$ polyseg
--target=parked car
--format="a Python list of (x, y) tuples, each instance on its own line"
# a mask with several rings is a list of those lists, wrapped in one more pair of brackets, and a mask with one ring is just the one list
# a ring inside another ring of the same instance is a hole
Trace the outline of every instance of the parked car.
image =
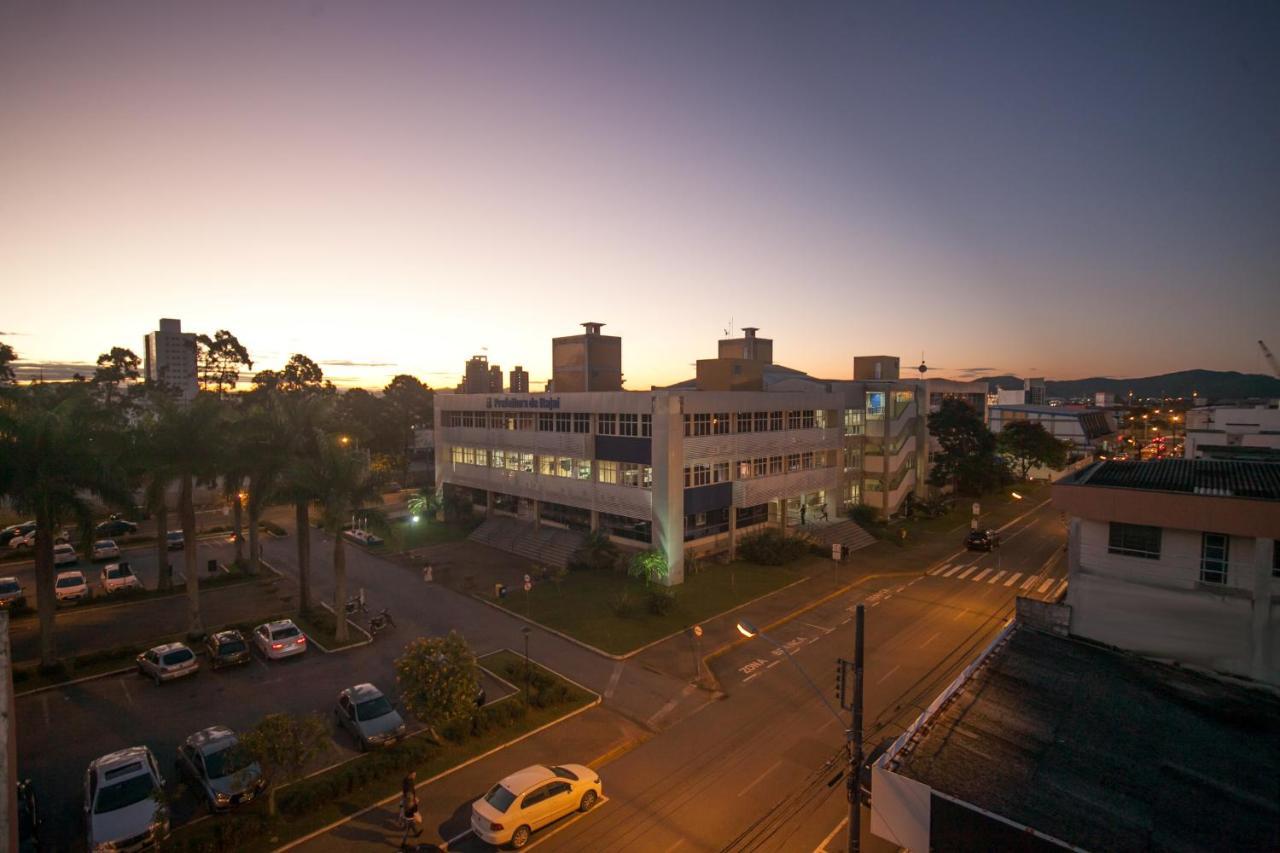
[(8, 542), (7, 547), (12, 551), (16, 551), (25, 548), (29, 548), (34, 546), (35, 534), (35, 530), (31, 529), (24, 533), (20, 532), (16, 533)]
[(53, 551), (53, 561), (55, 566), (66, 565), (74, 565), (78, 563), (78, 555), (73, 546), (66, 543), (55, 544)]
[(109, 519), (96, 525), (94, 529), (95, 536), (102, 538), (112, 538), (136, 533), (138, 527), (136, 523), (124, 519), (118, 515), (112, 515)]
[(18, 826), (18, 853), (35, 853), (41, 848), (40, 829), (43, 822), (39, 814), (38, 803), (31, 779), (18, 782), (17, 787)]
[(36, 521), (29, 521), (20, 524), (12, 525), (6, 527), (0, 530), (0, 546), (9, 546), (12, 541), (15, 537), (25, 537), (36, 529)]
[(211, 668), (215, 669), (249, 662), (251, 655), (249, 647), (241, 633), (237, 630), (228, 630), (209, 635), (206, 641), (206, 650), (208, 654)]
[(261, 653), (268, 659), (276, 660), (306, 652), (306, 637), (289, 618), (257, 626), (254, 632), (254, 641)]
[(407, 727), (402, 718), (384, 694), (371, 683), (363, 683), (342, 691), (339, 695), (335, 712), (339, 726), (348, 730), (355, 739), (361, 752), (366, 751), (371, 747), (394, 744), (406, 734)]
[(0, 609), (11, 609), (25, 606), (26, 602), (24, 589), (16, 577), (0, 577)]
[(116, 542), (111, 539), (101, 539), (93, 542), (91, 553), (91, 559), (95, 561), (115, 559), (119, 559), (121, 552)]
[(137, 656), (136, 662), (140, 675), (151, 678), (159, 687), (163, 682), (195, 674), (199, 671), (199, 662), (193, 651), (182, 643), (170, 643), (155, 647)]
[(512, 774), (503, 779), (472, 805), (471, 829), (482, 841), (498, 846), (509, 844), (516, 849), (525, 846), (533, 832), (576, 810), (587, 811), (597, 802), (602, 792), (600, 777), (593, 771), (582, 765), (570, 764), (550, 767), (535, 765)]
[(992, 530), (972, 530), (966, 538), (965, 545), (967, 550), (989, 551), (999, 547), (999, 532)]
[(211, 811), (222, 811), (250, 801), (265, 789), (266, 781), (259, 765), (240, 745), (235, 733), (225, 726), (213, 726), (192, 734), (179, 748), (176, 763), (179, 774), (189, 779), (205, 798)]
[(168, 550), (183, 550), (185, 546), (185, 540), (182, 530), (175, 531), (171, 530), (166, 533), (166, 545)]
[(160, 775), (154, 755), (147, 746), (135, 746), (105, 755), (90, 763), (85, 778), (85, 827), (89, 851), (136, 850), (155, 843), (168, 835), (169, 827), (168, 813), (163, 804), (164, 778)]
[(91, 592), (85, 580), (83, 573), (77, 570), (58, 573), (55, 582), (55, 593), (56, 603), (76, 603), (90, 598)]
[(106, 564), (101, 571), (100, 580), (104, 593), (108, 594), (124, 590), (141, 589), (141, 585), (138, 578), (132, 571), (128, 562)]

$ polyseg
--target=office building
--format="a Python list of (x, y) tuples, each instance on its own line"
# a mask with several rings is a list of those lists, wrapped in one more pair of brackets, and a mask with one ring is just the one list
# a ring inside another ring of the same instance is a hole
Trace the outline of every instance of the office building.
[(553, 389), (558, 393), (622, 391), (621, 350), (621, 337), (601, 335), (602, 323), (588, 322), (582, 324), (585, 330), (584, 334), (555, 338), (552, 342)]
[(490, 393), (499, 393), (503, 392), (503, 375), (501, 367), (495, 364), (489, 366), (487, 390)]
[(1280, 545), (1280, 464), (1263, 462), (1166, 459), (1147, 461), (1102, 461), (1056, 481), (1052, 488), (1054, 505), (1070, 519), (1068, 554), (1070, 633), (1146, 655), (1280, 685)]
[(1044, 378), (1027, 378), (1024, 383), (1025, 397), (1024, 401), (1026, 405), (1041, 406), (1048, 404), (1046, 386)]
[(529, 389), (529, 373), (525, 371), (521, 365), (517, 365), (509, 372), (509, 391), (512, 393), (528, 393)]
[(1099, 409), (1067, 406), (1026, 405), (1011, 405), (997, 404), (988, 408), (988, 422), (990, 430), (997, 435), (1011, 422), (1025, 420), (1039, 423), (1052, 435), (1058, 439), (1071, 442), (1076, 454), (1086, 455), (1107, 449), (1116, 432), (1116, 427), (1111, 412)]
[(1269, 403), (1250, 407), (1236, 406), (1206, 406), (1190, 409), (1185, 412), (1185, 428), (1184, 457), (1189, 458), (1280, 460), (1280, 400)]
[(147, 334), (144, 340), (144, 369), (146, 381), (168, 388), (185, 400), (193, 400), (199, 389), (197, 366), (197, 346), (195, 334), (182, 332), (180, 319), (160, 319), (158, 330)]
[(490, 385), (490, 375), (487, 355), (474, 355), (466, 362), (463, 381), (459, 387), (461, 393), (488, 393)]
[[(510, 516), (531, 524), (603, 531), (623, 544), (658, 548), (666, 555), (672, 584), (682, 581), (684, 552), (733, 552), (740, 536), (764, 528), (837, 523), (853, 504), (867, 504), (887, 516), (897, 513), (909, 494), (924, 491), (922, 472), (929, 458), (926, 419), (931, 380), (900, 380), (888, 361), (880, 361), (879, 380), (823, 380), (772, 362), (772, 343), (746, 328), (742, 337), (719, 342), (720, 358), (698, 360), (696, 377), (669, 387), (625, 392), (617, 386), (621, 363), (589, 352), (601, 335), (593, 322), (585, 335), (553, 339), (553, 360), (560, 359), (551, 393), (441, 395), (436, 398), (437, 487), (469, 495), (472, 503), (488, 514)], [(585, 380), (616, 386), (608, 390), (567, 391)], [(983, 383), (965, 383), (966, 393), (985, 394)], [(619, 339), (601, 351), (620, 355)], [(565, 341), (578, 353), (566, 359)]]

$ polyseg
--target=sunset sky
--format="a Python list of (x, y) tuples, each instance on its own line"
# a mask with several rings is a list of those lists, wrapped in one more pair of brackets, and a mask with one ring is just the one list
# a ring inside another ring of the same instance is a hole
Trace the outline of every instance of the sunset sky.
[(91, 362), (114, 344), (135, 348), (163, 315), (194, 331), (233, 330), (264, 368), (302, 351), (341, 383), (379, 387), (399, 371), (451, 387), (472, 353), (548, 378), (551, 339), (596, 320), (623, 337), (624, 370), (631, 389), (683, 379), (729, 326), (755, 325), (775, 341), (775, 360), (825, 377), (849, 377), (854, 354), (924, 355), (948, 375), (985, 371), (1063, 377), (1144, 375), (1191, 368), (1265, 371), (1255, 339), (1280, 344), (1280, 3), (635, 3), (17, 2), (0, 0), (0, 337), (31, 363)]

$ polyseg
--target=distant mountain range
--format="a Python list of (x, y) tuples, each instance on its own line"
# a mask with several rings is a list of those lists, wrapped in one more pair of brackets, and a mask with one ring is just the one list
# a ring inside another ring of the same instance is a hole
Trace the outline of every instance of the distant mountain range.
[[(1148, 377), (1124, 379), (1098, 377), (1075, 380), (1046, 380), (1047, 396), (1066, 399), (1091, 396), (1097, 392), (1112, 392), (1118, 400), (1127, 397), (1131, 392), (1136, 398), (1165, 396), (1190, 398), (1193, 394), (1213, 400), (1225, 400), (1249, 398), (1280, 398), (1280, 379), (1260, 374), (1248, 374), (1232, 371), (1189, 370)], [(1010, 375), (984, 377), (992, 388), (1019, 389), (1024, 387), (1023, 379)]]

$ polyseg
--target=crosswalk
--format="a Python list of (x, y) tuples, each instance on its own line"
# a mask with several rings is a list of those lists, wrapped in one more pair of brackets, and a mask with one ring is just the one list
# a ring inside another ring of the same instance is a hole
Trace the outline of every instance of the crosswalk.
[(990, 568), (981, 568), (976, 564), (960, 564), (943, 564), (930, 569), (925, 573), (930, 576), (1002, 586), (1008, 588), (1016, 587), (1023, 594), (1044, 596), (1050, 599), (1056, 599), (1067, 589), (1068, 581), (1043, 574), (1026, 574), (1022, 572)]

